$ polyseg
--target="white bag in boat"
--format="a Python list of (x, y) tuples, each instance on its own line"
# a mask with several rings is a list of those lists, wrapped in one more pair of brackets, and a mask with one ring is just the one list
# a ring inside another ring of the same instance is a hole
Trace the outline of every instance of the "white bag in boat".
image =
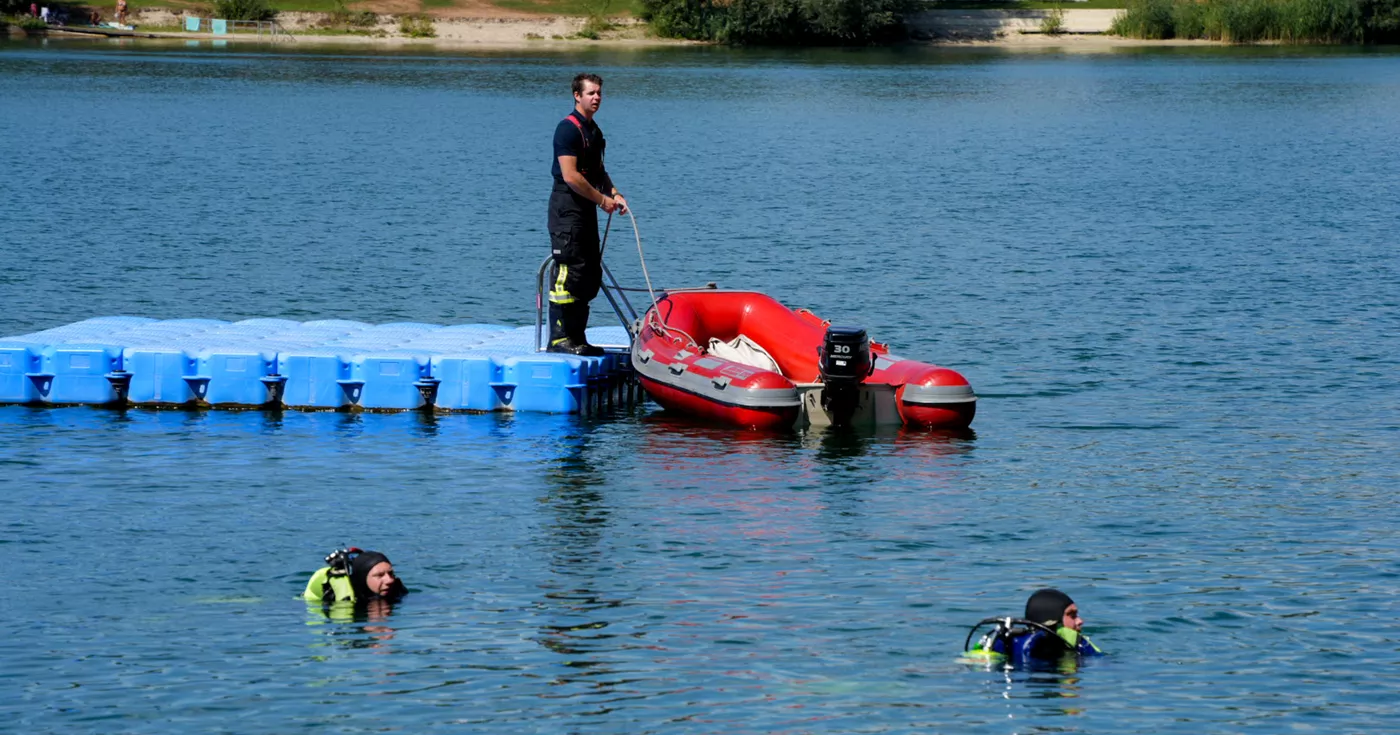
[(780, 367), (767, 351), (757, 343), (741, 334), (729, 342), (724, 342), (715, 337), (710, 340), (707, 353), (712, 356), (745, 365), (782, 374)]

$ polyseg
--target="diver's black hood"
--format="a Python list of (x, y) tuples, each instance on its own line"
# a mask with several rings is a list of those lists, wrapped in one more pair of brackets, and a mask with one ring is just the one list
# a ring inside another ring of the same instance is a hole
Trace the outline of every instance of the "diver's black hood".
[[(367, 577), (370, 571), (380, 563), (390, 561), (385, 554), (375, 551), (362, 551), (355, 556), (351, 562), (350, 575), (350, 580), (357, 601), (365, 601), (376, 597), (369, 589), (367, 585)], [(396, 599), (406, 592), (402, 582), (396, 577), (388, 595), (383, 596), (389, 599)]]
[(1036, 591), (1027, 601), (1024, 617), (1029, 620), (1047, 625), (1052, 628), (1057, 628), (1062, 624), (1064, 611), (1075, 602), (1066, 594), (1050, 587)]

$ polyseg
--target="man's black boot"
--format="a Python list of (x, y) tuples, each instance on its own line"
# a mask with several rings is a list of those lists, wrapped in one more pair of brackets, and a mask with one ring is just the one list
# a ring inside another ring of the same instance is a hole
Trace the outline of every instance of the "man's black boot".
[(568, 305), (564, 313), (564, 327), (570, 343), (578, 350), (572, 354), (594, 357), (602, 356), (605, 352), (600, 348), (587, 343), (586, 330), (590, 313), (590, 305), (586, 302), (576, 302)]
[(550, 346), (547, 351), (553, 353), (570, 354), (578, 356), (596, 357), (604, 355), (602, 348), (587, 344), (579, 345), (574, 344), (571, 340), (566, 339), (561, 342)]
[(547, 351), (554, 352), (568, 352), (572, 354), (572, 350), (556, 350), (555, 347), (568, 343), (572, 346), (568, 339), (568, 332), (566, 328), (566, 306), (549, 301), (548, 308), (548, 330)]
[(547, 352), (594, 357), (604, 355), (603, 349), (588, 344), (581, 336), (583, 331), (579, 326), (580, 320), (585, 326), (588, 314), (587, 304), (560, 304), (550, 303), (550, 337)]

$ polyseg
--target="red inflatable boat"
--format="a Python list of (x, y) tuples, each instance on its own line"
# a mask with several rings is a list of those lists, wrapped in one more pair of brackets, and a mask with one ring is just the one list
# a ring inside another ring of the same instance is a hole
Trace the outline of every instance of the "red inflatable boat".
[(805, 310), (792, 310), (761, 293), (706, 290), (668, 293), (642, 318), (642, 327), (632, 345), (633, 366), (645, 390), (663, 407), (721, 423), (752, 428), (782, 428), (812, 425), (867, 425), (896, 424), (929, 429), (962, 429), (969, 426), (975, 414), (976, 396), (965, 378), (954, 370), (892, 356), (885, 345), (869, 341), (863, 329), (834, 326)]

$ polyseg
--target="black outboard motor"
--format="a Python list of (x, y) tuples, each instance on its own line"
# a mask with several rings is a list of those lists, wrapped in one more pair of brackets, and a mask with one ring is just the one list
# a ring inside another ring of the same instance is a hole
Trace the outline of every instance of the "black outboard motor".
[(869, 339), (863, 328), (853, 327), (829, 326), (827, 330), (819, 355), (821, 379), (824, 384), (822, 396), (822, 406), (830, 415), (834, 426), (847, 426), (859, 404), (860, 386), (874, 370)]

